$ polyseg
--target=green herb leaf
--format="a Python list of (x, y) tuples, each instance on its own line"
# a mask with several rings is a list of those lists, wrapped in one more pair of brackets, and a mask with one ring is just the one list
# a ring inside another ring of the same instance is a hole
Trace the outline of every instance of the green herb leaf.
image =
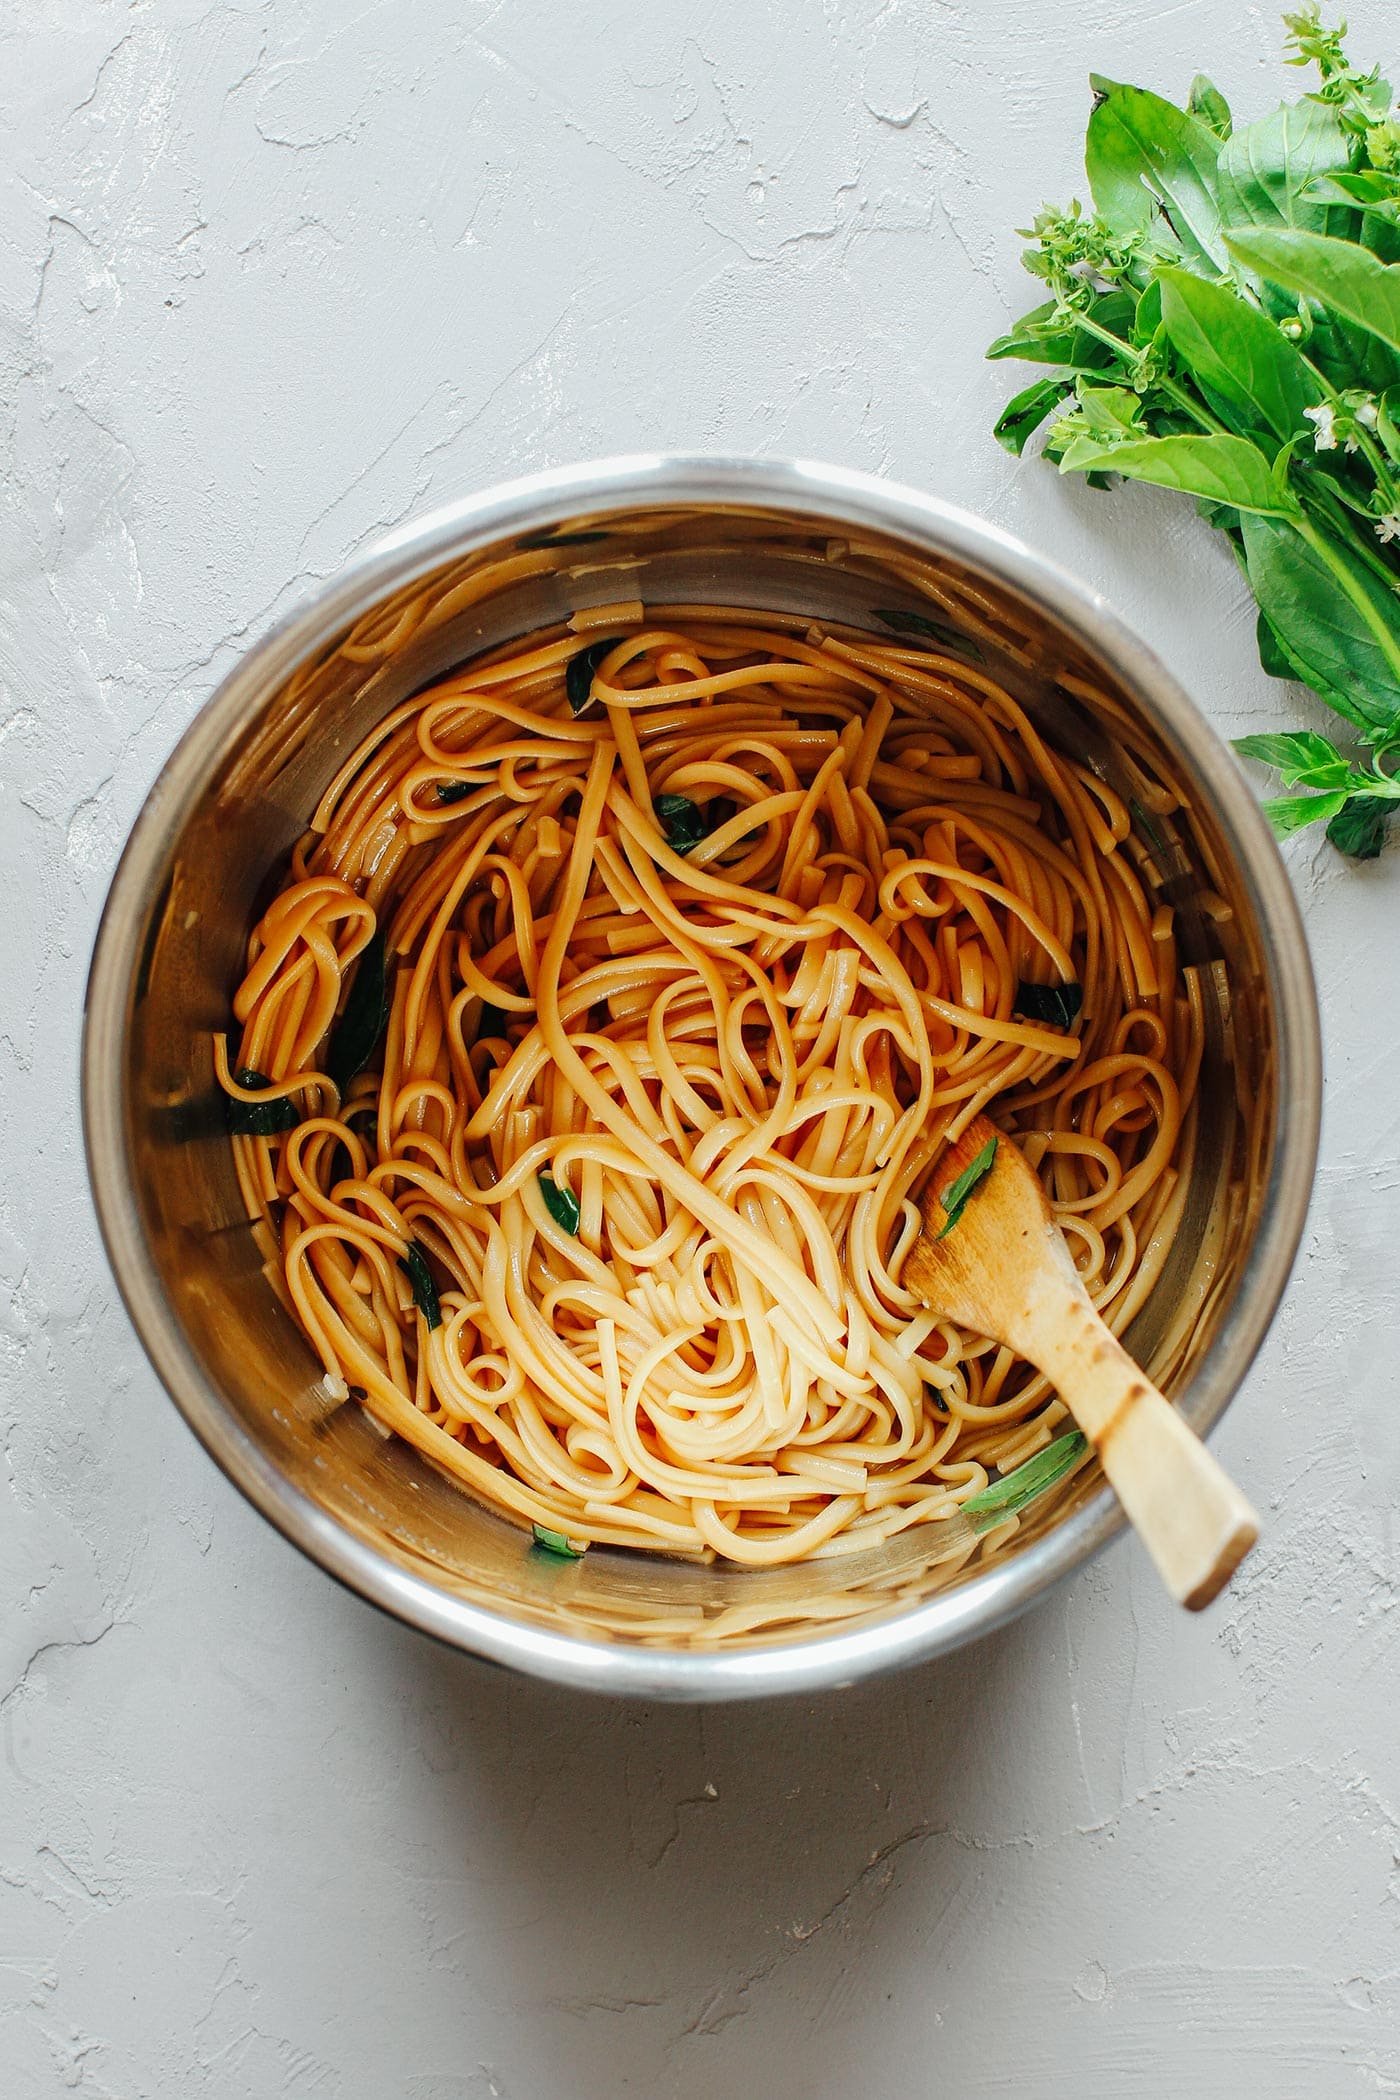
[(410, 1239), (405, 1256), (399, 1258), (399, 1265), (409, 1277), (414, 1299), (429, 1329), (436, 1329), (441, 1323), (442, 1318), (437, 1290), (423, 1250), (416, 1241)]
[(1078, 982), (1043, 984), (1023, 980), (1019, 982), (1013, 1006), (1013, 1013), (1027, 1019), (1069, 1029), (1082, 1008), (1083, 988)]
[(1289, 658), (1265, 614), (1261, 610), (1256, 621), (1256, 641), (1261, 664), (1267, 675), (1281, 680), (1292, 681), (1300, 679), (1301, 675)]
[(1353, 774), (1352, 764), (1329, 740), (1315, 731), (1249, 735), (1235, 740), (1235, 747), (1243, 755), (1278, 769), (1284, 787), (1305, 786), (1316, 791), (1331, 792), (1350, 786)]
[(1260, 515), (1243, 519), (1244, 550), (1250, 584), (1282, 648), (1305, 681), (1315, 687), (1334, 709), (1363, 730), (1387, 730), (1400, 723), (1400, 675), (1394, 659), (1400, 652), (1400, 629), (1396, 599), (1338, 539), (1318, 528), (1314, 543), (1286, 524)]
[(1365, 794), (1353, 795), (1328, 825), (1327, 838), (1339, 850), (1355, 859), (1372, 859), (1378, 856), (1386, 843), (1390, 822), (1396, 811), (1396, 802)]
[(1007, 451), (1018, 457), (1022, 455), (1029, 439), (1051, 414), (1073, 395), (1062, 378), (1036, 382), (1019, 393), (1009, 402), (994, 426), (994, 435)]
[(533, 1544), (545, 1552), (559, 1557), (576, 1560), (582, 1558), (582, 1550), (571, 1542), (566, 1535), (535, 1522), (532, 1527)]
[(1075, 1467), (1089, 1446), (1082, 1432), (1074, 1431), (1061, 1436), (1010, 1473), (993, 1482), (961, 1505), (962, 1514), (971, 1520), (980, 1534), (1016, 1515), (1058, 1483)]
[(1345, 233), (1355, 218), (1344, 207), (1340, 212), (1312, 194), (1320, 177), (1350, 167), (1351, 146), (1334, 109), (1309, 97), (1295, 104), (1285, 104), (1235, 133), (1219, 155), (1218, 174), (1221, 218), (1227, 229), (1252, 225), (1268, 228), (1297, 227), (1320, 233)]
[(543, 1199), (555, 1223), (564, 1231), (574, 1237), (578, 1234), (581, 1215), (579, 1202), (568, 1188), (560, 1185), (546, 1172), (540, 1172), (537, 1177)]
[(386, 978), (386, 948), (383, 930), (377, 930), (357, 959), (354, 978), (342, 1011), (333, 1026), (323, 1068), (334, 1081), (342, 1099), (351, 1081), (370, 1061), (386, 1026), (390, 1003)]
[(1083, 436), (1072, 439), (1060, 461), (1061, 473), (1092, 469), (1115, 472), (1159, 486), (1176, 489), (1238, 509), (1278, 517), (1289, 517), (1298, 507), (1286, 485), (1255, 446), (1235, 435), (1171, 436), (1114, 442)]
[(894, 608), (890, 609), (873, 609), (873, 616), (895, 632), (911, 634), (935, 644), (940, 648), (980, 659), (982, 652), (975, 642), (961, 633), (950, 623), (919, 611)]
[(577, 717), (587, 706), (592, 696), (593, 679), (601, 663), (623, 637), (613, 636), (591, 643), (579, 650), (569, 661), (566, 672), (566, 695), (571, 712)]
[(1317, 179), (1311, 186), (1309, 195), (1318, 201), (1337, 202), (1390, 216), (1400, 209), (1400, 176), (1376, 169), (1330, 173)]
[(1344, 790), (1333, 794), (1275, 798), (1264, 803), (1264, 812), (1277, 839), (1283, 841), (1310, 824), (1320, 821), (1330, 822), (1341, 813), (1349, 799)]
[(981, 1149), (965, 1169), (942, 1192), (939, 1199), (946, 1214), (945, 1223), (936, 1237), (940, 1240), (948, 1235), (958, 1223), (971, 1195), (992, 1168), (998, 1148), (998, 1140), (994, 1135)]
[(1081, 381), (1076, 388), (1080, 426), (1093, 435), (1115, 440), (1129, 436), (1146, 437), (1149, 433), (1143, 421), (1143, 400), (1138, 393), (1125, 387), (1088, 385)]
[(1197, 119), (1224, 141), (1231, 136), (1232, 120), (1230, 106), (1222, 93), (1204, 73), (1196, 75), (1192, 82), (1188, 97), (1187, 109), (1189, 114)]
[(475, 784), (464, 779), (437, 783), (437, 798), (440, 804), (452, 804), (465, 799), (473, 792)]
[(1224, 235), (1230, 254), (1273, 282), (1318, 301), (1396, 351), (1400, 349), (1400, 265), (1388, 265), (1349, 241), (1293, 229), (1275, 230), (1235, 228)]
[[(1342, 850), (1376, 852), (1400, 789), (1385, 768), (1400, 743), (1400, 122), (1378, 70), (1359, 71), (1311, 5), (1284, 17), (1296, 61), (1320, 66), (1321, 89), (1242, 126), (1210, 80), (1197, 76), (1186, 112), (1145, 90), (1096, 77), (1085, 155), (1096, 211), (1041, 209), (1024, 262), (1054, 295), (993, 344), (990, 355), (1036, 359), (1056, 369), (1007, 405), (995, 434), (1013, 452), (1061, 406), (1044, 444), (1044, 458), (1100, 487), (1119, 475), (1182, 491), (1230, 541), (1256, 599), (1258, 651), (1268, 673), (1306, 682), (1373, 747), (1373, 764), (1297, 739), (1271, 747), (1286, 786), (1304, 791), (1275, 798), (1270, 817), (1282, 833), (1322, 820)], [(1063, 402), (1071, 378), (1078, 402)]]
[(685, 855), (709, 835), (710, 827), (699, 806), (683, 795), (662, 793), (654, 798), (653, 807), (667, 842), (676, 853)]
[[(292, 1096), (281, 1095), (264, 1104), (246, 1102), (231, 1096), (226, 1096), (226, 1123), (230, 1135), (269, 1137), (291, 1130), (301, 1120)], [(240, 1068), (233, 1074), (237, 1084), (252, 1091), (265, 1089), (276, 1083), (253, 1068)]]
[[(985, 353), (989, 360), (1015, 358), (1045, 364), (1092, 370), (1111, 365), (1116, 355), (1112, 347), (1075, 320), (1064, 319), (1057, 301), (1050, 299), (1023, 316), (1008, 333), (996, 339)], [(1098, 328), (1123, 339), (1123, 352), (1129, 351), (1138, 296), (1129, 290), (1115, 289), (1091, 299), (1083, 314)]]
[(1084, 157), (1095, 207), (1115, 233), (1151, 235), (1158, 246), (1223, 272), (1228, 263), (1221, 241), (1215, 177), (1222, 142), (1207, 126), (1153, 93), (1094, 77), (1092, 84), (1102, 96), (1090, 119)]
[(1281, 335), (1278, 325), (1224, 284), (1214, 283), (1177, 267), (1160, 271), (1163, 324), (1173, 348), (1191, 370), (1214, 409), (1244, 435), (1264, 434), (1283, 442), (1306, 428), (1304, 410), (1320, 399), (1320, 391), (1298, 350)]

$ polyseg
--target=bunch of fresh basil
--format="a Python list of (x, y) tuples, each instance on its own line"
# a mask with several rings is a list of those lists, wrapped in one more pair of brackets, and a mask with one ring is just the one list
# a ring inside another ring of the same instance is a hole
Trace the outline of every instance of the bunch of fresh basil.
[(1312, 730), (1240, 739), (1239, 749), (1277, 768), (1288, 792), (1266, 805), (1279, 836), (1320, 820), (1341, 850), (1366, 858), (1380, 851), (1388, 818), (1400, 802), (1400, 668), (1400, 120), (1386, 82), (1349, 64), (1340, 38), (1311, 11), (1285, 17), (1293, 63), (1318, 66), (1319, 88), (1238, 129), (1219, 90), (1198, 76), (1184, 110), (1146, 90), (1095, 78), (1085, 164), (1094, 210), (1042, 211), (1025, 262), (1052, 294), (989, 348), (990, 358), (1022, 358), (1056, 368), (1010, 401), (995, 434), (1015, 454), (1052, 415), (1045, 456), (1102, 488), (1113, 473), (1193, 494), (1204, 517), (1229, 536), (1259, 606), (1258, 643), (1265, 670), (1310, 685), (1357, 733), (1350, 753)]

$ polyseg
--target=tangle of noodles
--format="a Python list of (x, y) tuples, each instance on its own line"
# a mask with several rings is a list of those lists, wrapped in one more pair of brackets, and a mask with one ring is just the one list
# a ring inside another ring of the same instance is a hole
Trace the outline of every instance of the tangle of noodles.
[[(502, 1514), (568, 1537), (761, 1566), (858, 1549), (941, 1517), (1067, 1427), (1064, 1408), (1031, 1367), (923, 1312), (900, 1282), (921, 1192), (950, 1137), (984, 1108), (1023, 1146), (1042, 1177), (1094, 1301), (1119, 1331), (1141, 1306), (1166, 1256), (1182, 1201), (1203, 1029), (1199, 990), (1178, 965), (1170, 912), (1144, 882), (1125, 807), (1096, 777), (1048, 748), (1022, 709), (990, 678), (951, 656), (713, 607), (661, 615), (624, 611), (598, 643), (567, 629), (479, 660), (394, 708), (339, 770), (251, 943), (236, 999), (237, 1057), (216, 1037), (216, 1073), (234, 1101), (294, 1127), (232, 1138), (241, 1190), (335, 1398), (353, 1398)], [(376, 935), (385, 937), (387, 1026), (341, 1097), (331, 1039)], [(1076, 1018), (1029, 1018), (1023, 985), (1083, 987)]]

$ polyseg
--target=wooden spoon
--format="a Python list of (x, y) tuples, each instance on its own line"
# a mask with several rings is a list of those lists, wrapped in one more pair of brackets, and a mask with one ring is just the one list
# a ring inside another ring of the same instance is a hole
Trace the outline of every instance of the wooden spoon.
[[(980, 1115), (948, 1151), (923, 1201), (923, 1230), (906, 1258), (902, 1280), (931, 1310), (1012, 1349), (1048, 1377), (1097, 1452), (1105, 1473), (1173, 1598), (1193, 1611), (1213, 1600), (1257, 1538), (1258, 1522), (1249, 1504), (1193, 1432), (1133, 1362), (1093, 1308), (1053, 1217), (1039, 1179), (1015, 1144)], [(990, 1150), (990, 1162), (960, 1203), (954, 1183)]]

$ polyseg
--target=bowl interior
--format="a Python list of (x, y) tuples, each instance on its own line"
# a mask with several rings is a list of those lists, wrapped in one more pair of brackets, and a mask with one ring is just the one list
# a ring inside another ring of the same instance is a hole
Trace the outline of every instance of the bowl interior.
[[(1206, 1047), (1186, 1209), (1163, 1276), (1125, 1338), (1141, 1362), (1202, 1428), (1220, 1411), (1242, 1368), (1237, 1316), (1280, 1145), (1276, 960), (1267, 953), (1254, 881), (1226, 838), (1218, 771), (1230, 764), (1214, 739), (1161, 717), (1130, 657), (1103, 655), (1078, 599), (1061, 612), (990, 557), (930, 549), (931, 537), (837, 523), (817, 506), (713, 502), (661, 505), (634, 498), (552, 505), (552, 522), (505, 528), (466, 522), (451, 544), (408, 549), (262, 646), (229, 681), (161, 779), (115, 888), (95, 974), (109, 985), (89, 1022), (89, 1119), (100, 1205), (114, 1260), (148, 1346), (190, 1420), (242, 1486), (319, 1558), (378, 1598), (468, 1646), (561, 1673), (562, 1640), (711, 1660), (821, 1642), (924, 1614), (926, 1650), (994, 1621), (1116, 1527), (1092, 1468), (1038, 1510), (995, 1564), (948, 1575), (911, 1533), (882, 1551), (766, 1572), (695, 1566), (599, 1547), (575, 1564), (551, 1560), (350, 1404), (329, 1401), (313, 1356), (269, 1281), (267, 1258), (241, 1208), (211, 1066), (210, 1033), (224, 1026), (248, 931), (330, 777), (376, 719), (403, 697), (484, 648), (561, 623), (579, 608), (642, 599), (649, 609), (726, 605), (890, 635), (926, 636), (991, 673), (1027, 707), (1050, 742), (1115, 788), (1133, 811), (1132, 857), (1151, 892), (1174, 907), (1180, 949), (1206, 1012)], [(105, 1158), (97, 1093), (112, 1100), (116, 1164)]]

